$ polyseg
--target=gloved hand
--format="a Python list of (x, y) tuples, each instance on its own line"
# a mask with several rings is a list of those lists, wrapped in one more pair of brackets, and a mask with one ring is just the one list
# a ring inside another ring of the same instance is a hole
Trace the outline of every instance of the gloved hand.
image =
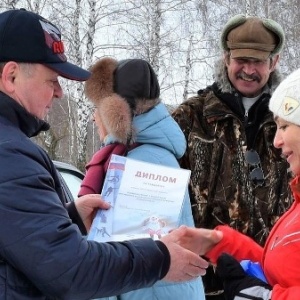
[(272, 290), (271, 286), (266, 283), (255, 277), (250, 276), (246, 274), (238, 261), (229, 254), (224, 253), (218, 258), (217, 263), (216, 272), (223, 282), (225, 299), (228, 300), (240, 300), (253, 299), (267, 300), (271, 299)]

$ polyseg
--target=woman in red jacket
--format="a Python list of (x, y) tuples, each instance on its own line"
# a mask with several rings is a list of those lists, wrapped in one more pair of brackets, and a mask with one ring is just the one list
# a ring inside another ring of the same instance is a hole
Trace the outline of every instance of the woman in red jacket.
[[(227, 226), (218, 226), (217, 229), (223, 232), (223, 238), (211, 251), (206, 254), (210, 261), (217, 264), (216, 272), (223, 280), (226, 299), (258, 299), (267, 300), (300, 299), (300, 273), (299, 269), (300, 263), (300, 68), (286, 78), (275, 91), (269, 103), (269, 108), (273, 113), (277, 128), (274, 140), (274, 146), (282, 150), (282, 154), (290, 165), (290, 170), (295, 176), (290, 184), (294, 197), (294, 202), (291, 208), (279, 219), (270, 233), (264, 248), (261, 247), (249, 238)], [(238, 261), (248, 259), (254, 262), (259, 262), (261, 266), (268, 284), (244, 272)]]

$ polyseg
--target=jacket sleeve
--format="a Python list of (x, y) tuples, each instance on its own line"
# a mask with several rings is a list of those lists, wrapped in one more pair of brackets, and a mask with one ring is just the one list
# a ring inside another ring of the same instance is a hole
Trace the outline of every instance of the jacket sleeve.
[(224, 252), (229, 254), (235, 257), (239, 261), (244, 259), (248, 259), (254, 262), (261, 262), (262, 257), (263, 253), (263, 248), (259, 245), (253, 240), (249, 237), (235, 230), (228, 226), (220, 225), (214, 229), (222, 231), (223, 237), (221, 241), (211, 250), (205, 255), (214, 265), (216, 262), (218, 257)]
[(0, 188), (1, 192), (0, 207), (0, 237), (1, 241), (0, 254), (8, 264), (23, 274), (20, 280), (31, 282), (46, 296), (62, 299), (88, 299), (124, 293), (130, 290), (153, 285), (156, 281), (164, 277), (169, 269), (170, 261), (169, 253), (163, 242), (156, 242), (151, 239), (134, 240), (125, 242), (101, 243), (86, 240), (81, 234), (77, 226), (71, 220), (55, 189), (55, 183), (49, 171), (49, 161), (45, 155), (35, 149), (31, 144), (7, 143), (7, 145), (2, 145), (1, 156), (6, 158), (1, 160), (1, 165), (5, 171), (0, 173)]
[(300, 291), (300, 285), (287, 288), (280, 286), (277, 284), (275, 285), (274, 286), (272, 292), (272, 296), (271, 300), (284, 300), (299, 299)]
[[(191, 110), (190, 106), (186, 105), (184, 103), (180, 105), (179, 105), (176, 110), (173, 111), (172, 116), (176, 122), (177, 122), (183, 133), (187, 142), (187, 148), (189, 147), (188, 143), (193, 121), (194, 115), (193, 111)], [(188, 154), (187, 156), (188, 151), (186, 151), (183, 157), (179, 159), (180, 163), (181, 168), (191, 169)]]
[(204, 115), (203, 108), (207, 94), (207, 91), (202, 91), (202, 93), (190, 98), (186, 101), (181, 104), (173, 111), (172, 116), (179, 125), (184, 134), (185, 138), (187, 142), (187, 150), (184, 155), (180, 160), (181, 167), (188, 169), (193, 169), (191, 165), (196, 158), (191, 157), (194, 155), (192, 149), (195, 146), (191, 143), (196, 137), (196, 139), (200, 138), (206, 141), (214, 141), (214, 131), (210, 131), (215, 128), (207, 123), (207, 119)]

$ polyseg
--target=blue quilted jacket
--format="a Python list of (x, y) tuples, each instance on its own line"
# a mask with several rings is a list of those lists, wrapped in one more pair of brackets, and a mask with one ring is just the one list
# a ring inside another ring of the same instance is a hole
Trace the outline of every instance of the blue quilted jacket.
[[(167, 166), (179, 168), (178, 159), (183, 156), (186, 148), (186, 143), (184, 135), (178, 125), (170, 115), (164, 104), (160, 103), (148, 112), (134, 117), (133, 122), (134, 127), (137, 132), (137, 142), (142, 144), (139, 147), (135, 148), (128, 153), (127, 157), (134, 159)], [(151, 287), (141, 289), (123, 294), (113, 297), (106, 298), (106, 300), (180, 300), (186, 299), (191, 300), (205, 300), (203, 289), (202, 280), (200, 277), (194, 280), (182, 283), (167, 283), (160, 280)], [(187, 191), (178, 225), (184, 224), (190, 226), (194, 226), (190, 201)], [(113, 137), (107, 138), (107, 143), (113, 142)]]

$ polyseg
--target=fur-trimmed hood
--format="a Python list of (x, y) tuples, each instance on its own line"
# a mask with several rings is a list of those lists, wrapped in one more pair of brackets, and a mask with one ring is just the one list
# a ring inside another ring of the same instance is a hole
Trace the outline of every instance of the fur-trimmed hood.
[(160, 89), (156, 75), (149, 63), (141, 59), (130, 59), (119, 61), (109, 57), (98, 60), (90, 69), (92, 74), (85, 84), (85, 94), (96, 106), (101, 120), (109, 135), (111, 135), (119, 142), (126, 144), (134, 143), (134, 129), (132, 125), (132, 119), (133, 115), (142, 113), (148, 110), (159, 102)]

